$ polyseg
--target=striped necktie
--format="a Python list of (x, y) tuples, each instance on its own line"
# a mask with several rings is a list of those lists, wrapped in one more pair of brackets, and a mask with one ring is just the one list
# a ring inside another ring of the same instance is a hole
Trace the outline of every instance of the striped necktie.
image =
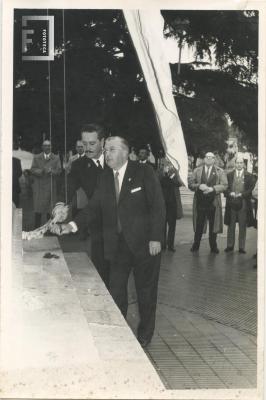
[[(118, 176), (119, 178), (119, 173), (117, 170), (115, 173), (114, 180), (115, 186), (116, 198), (117, 206), (118, 204), (120, 191), (119, 188), (119, 181)], [(122, 230), (122, 229), (119, 217), (118, 210), (118, 206), (117, 209), (117, 229), (119, 234)]]

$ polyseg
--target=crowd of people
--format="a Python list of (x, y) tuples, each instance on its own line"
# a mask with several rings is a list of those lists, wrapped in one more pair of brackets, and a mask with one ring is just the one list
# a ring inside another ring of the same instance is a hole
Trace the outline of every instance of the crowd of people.
[[(81, 240), (90, 232), (91, 244), (91, 258), (106, 286), (122, 313), (126, 318), (128, 304), (127, 295), (127, 285), (130, 272), (133, 269), (138, 300), (140, 319), (138, 330), (138, 340), (144, 348), (151, 340), (154, 331), (161, 252), (165, 250), (175, 252), (175, 242), (176, 221), (184, 216), (180, 193), (180, 188), (183, 184), (177, 171), (163, 154), (156, 159), (149, 144), (130, 149), (128, 143), (122, 136), (107, 136), (103, 127), (97, 124), (87, 124), (82, 127), (80, 137), (76, 143), (76, 152), (62, 167), (59, 156), (52, 153), (50, 140), (45, 140), (42, 145), (42, 152), (33, 156), (29, 173), (32, 191), (36, 228), (41, 225), (42, 214), (48, 219), (56, 202), (60, 201), (72, 205), (72, 212), (67, 221), (57, 227), (56, 233), (60, 235), (79, 232)], [(208, 151), (204, 156), (200, 165), (189, 175), (188, 184), (189, 189), (194, 192), (193, 205), (193, 216), (194, 238), (191, 251), (195, 253), (199, 251), (201, 239), (209, 222), (209, 237), (210, 251), (218, 255), (217, 234), (222, 233), (224, 222), (228, 227), (226, 252), (234, 251), (236, 222), (239, 224), (238, 252), (245, 254), (246, 230), (247, 226), (255, 226), (254, 207), (251, 200), (257, 201), (256, 180), (246, 169), (243, 157), (236, 157), (234, 169), (226, 173), (217, 163), (217, 154)], [(17, 186), (22, 172), (17, 159), (13, 157), (13, 201), (17, 207), (19, 203)], [(226, 206), (223, 220), (221, 194), (226, 197)]]
[[(246, 146), (241, 146), (241, 152), (235, 144), (233, 149), (229, 146), (224, 154), (216, 150), (213, 151), (215, 158), (214, 166), (215, 165), (223, 169), (227, 172), (234, 170), (237, 156), (239, 156), (243, 159), (246, 170), (252, 174), (257, 175), (258, 169), (258, 159), (257, 155), (252, 153), (248, 150)], [(188, 155), (188, 168), (191, 173), (195, 168), (200, 166), (204, 164), (204, 160), (205, 154), (204, 152), (200, 152), (197, 156)]]

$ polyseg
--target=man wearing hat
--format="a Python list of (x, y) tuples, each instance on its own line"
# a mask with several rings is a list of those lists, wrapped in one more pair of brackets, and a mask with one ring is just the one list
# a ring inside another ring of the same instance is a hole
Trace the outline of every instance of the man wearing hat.
[(215, 155), (211, 152), (207, 152), (205, 155), (203, 164), (194, 170), (188, 184), (190, 190), (194, 191), (195, 193), (193, 200), (193, 225), (195, 234), (191, 251), (195, 252), (199, 250), (202, 234), (206, 232), (206, 227), (207, 219), (209, 222), (209, 240), (210, 248), (212, 253), (218, 254), (219, 250), (217, 246), (217, 233), (222, 233), (223, 229), (222, 207), (221, 198), (221, 193), (227, 189), (227, 178), (225, 173), (222, 169), (215, 165)]
[(246, 227), (254, 226), (254, 220), (251, 201), (252, 195), (252, 191), (255, 185), (255, 181), (252, 175), (245, 170), (244, 165), (244, 157), (237, 156), (235, 164), (235, 169), (227, 174), (228, 182), (228, 188), (225, 193), (226, 199), (226, 203), (224, 223), (228, 226), (227, 241), (227, 246), (224, 252), (229, 252), (233, 251), (235, 243), (235, 230), (237, 221), (239, 225), (239, 253), (245, 254), (246, 231)]

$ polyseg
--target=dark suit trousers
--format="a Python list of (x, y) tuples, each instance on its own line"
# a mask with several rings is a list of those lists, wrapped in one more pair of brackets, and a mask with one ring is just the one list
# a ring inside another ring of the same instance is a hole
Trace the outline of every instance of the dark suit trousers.
[(166, 205), (166, 219), (164, 237), (164, 241), (163, 246), (166, 247), (166, 245), (170, 248), (174, 247), (174, 243), (176, 226), (176, 207), (175, 205), (175, 210), (172, 210), (169, 206), (169, 209)]
[(212, 249), (216, 249), (217, 247), (217, 234), (213, 232), (214, 223), (215, 215), (215, 208), (198, 208), (197, 211), (196, 229), (194, 237), (194, 247), (199, 248), (203, 232), (206, 217), (209, 222), (209, 240), (210, 248)]
[(159, 276), (160, 262), (161, 255), (153, 256), (148, 255), (144, 256), (136, 256), (132, 253), (127, 244), (122, 233), (119, 236), (118, 245), (115, 258), (110, 263), (110, 288), (109, 290), (114, 300), (126, 319), (128, 304), (128, 298), (127, 289), (129, 276), (132, 268), (133, 270), (137, 295), (140, 319), (140, 322), (138, 328), (138, 337), (150, 340), (154, 332), (157, 298), (157, 293)]
[(235, 231), (237, 221), (239, 224), (239, 249), (245, 249), (246, 238), (247, 216), (247, 208), (245, 200), (244, 199), (242, 209), (238, 211), (236, 211), (232, 209), (230, 211), (230, 223), (228, 227), (227, 240), (227, 247), (231, 247), (234, 248), (235, 242)]

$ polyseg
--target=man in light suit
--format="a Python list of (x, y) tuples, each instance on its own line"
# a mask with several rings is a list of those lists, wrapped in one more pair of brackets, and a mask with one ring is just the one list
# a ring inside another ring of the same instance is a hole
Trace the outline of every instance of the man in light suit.
[(138, 340), (144, 348), (150, 341), (154, 332), (161, 250), (161, 243), (163, 239), (165, 218), (165, 206), (159, 181), (152, 167), (128, 160), (129, 150), (127, 142), (122, 137), (109, 137), (105, 144), (105, 154), (106, 162), (109, 167), (105, 169), (99, 178), (97, 188), (88, 205), (71, 223), (62, 225), (62, 233), (70, 233), (82, 228), (84, 224), (89, 225), (93, 219), (97, 210), (101, 213), (102, 217), (104, 245), (104, 256), (110, 263), (110, 283), (109, 290), (114, 300), (124, 316), (126, 317), (128, 305), (127, 291), (128, 277), (133, 266), (139, 308), (140, 320), (138, 331)]
[(61, 165), (59, 156), (52, 153), (51, 150), (51, 143), (49, 140), (45, 140), (42, 146), (43, 152), (34, 156), (30, 170), (33, 181), (32, 187), (33, 195), (33, 204), (35, 215), (35, 228), (38, 228), (41, 224), (42, 214), (46, 213), (47, 220), (49, 219), (53, 208), (56, 202), (57, 194), (57, 178), (61, 172)]
[(190, 251), (195, 252), (199, 250), (200, 243), (202, 235), (206, 229), (206, 222), (209, 221), (209, 241), (211, 252), (215, 254), (219, 254), (219, 250), (217, 246), (217, 233), (222, 233), (223, 229), (222, 207), (221, 198), (221, 193), (227, 189), (227, 177), (223, 170), (215, 165), (215, 155), (211, 152), (206, 152), (204, 159), (204, 164), (196, 168), (193, 172), (188, 185), (190, 189), (195, 192), (193, 203), (193, 224), (195, 233), (194, 238), (194, 242)]
[(239, 253), (244, 254), (246, 253), (245, 249), (246, 235), (246, 228), (255, 225), (255, 220), (253, 214), (251, 201), (252, 195), (252, 191), (255, 185), (255, 180), (252, 174), (248, 173), (244, 167), (244, 161), (243, 157), (237, 156), (235, 163), (235, 170), (227, 174), (228, 182), (228, 188), (224, 195), (227, 197), (226, 204), (224, 221), (227, 226), (228, 224), (227, 241), (227, 246), (224, 252), (229, 252), (233, 251), (235, 243), (235, 233), (236, 221), (239, 225)]

